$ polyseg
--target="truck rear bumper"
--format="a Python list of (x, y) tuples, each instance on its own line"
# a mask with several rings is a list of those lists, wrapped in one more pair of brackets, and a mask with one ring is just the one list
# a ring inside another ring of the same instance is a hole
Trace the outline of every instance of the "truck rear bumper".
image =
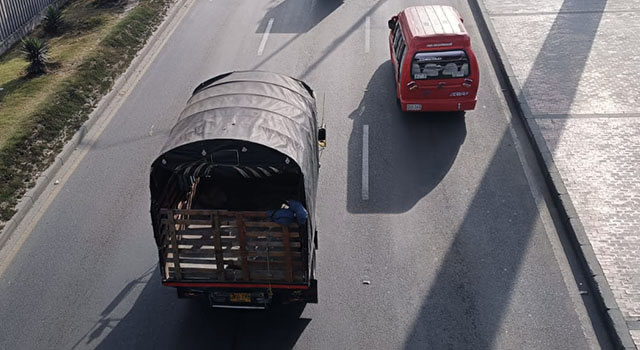
[(310, 303), (318, 303), (317, 288), (317, 281), (313, 279), (309, 285), (291, 285), (273, 284), (270, 286), (267, 284), (241, 284), (219, 283), (199, 283), (177, 282), (162, 282), (166, 286), (177, 287), (178, 298), (208, 298), (211, 306), (218, 308), (261, 309), (265, 309), (273, 303), (284, 304), (301, 302)]
[(249, 283), (245, 284), (239, 283), (214, 283), (205, 282), (207, 283), (197, 282), (163, 282), (163, 286), (176, 287), (199, 288), (263, 288), (282, 289), (286, 289), (303, 290), (311, 288), (310, 286), (297, 284), (255, 284)]

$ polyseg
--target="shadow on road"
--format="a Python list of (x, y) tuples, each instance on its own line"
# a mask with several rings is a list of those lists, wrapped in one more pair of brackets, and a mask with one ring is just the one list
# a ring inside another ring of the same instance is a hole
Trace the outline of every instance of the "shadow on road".
[(270, 31), (272, 33), (306, 33), (327, 17), (343, 4), (344, 0), (284, 0), (268, 10), (255, 33), (265, 33), (267, 27), (270, 20), (274, 19)]
[[(275, 307), (267, 311), (255, 311), (211, 309), (204, 300), (177, 299), (175, 289), (162, 286), (158, 269), (154, 268), (127, 285), (101, 314), (101, 318), (89, 333), (76, 343), (76, 347), (96, 347), (100, 349), (193, 349), (208, 348), (231, 349), (292, 349), (311, 319), (299, 318), (304, 309), (303, 305)], [(139, 288), (142, 283), (144, 286), (131, 309), (122, 319), (114, 318), (111, 314), (134, 288)], [(98, 344), (93, 343), (108, 332), (105, 338)]]
[[(303, 80), (307, 78), (309, 74), (316, 70), (320, 64), (340, 46), (344, 43), (347, 38), (357, 32), (356, 29), (364, 25), (367, 16), (369, 16), (375, 12), (379, 7), (388, 0), (377, 0), (375, 4), (372, 6), (363, 14), (359, 18), (355, 19), (353, 24), (327, 46), (314, 62), (306, 68), (304, 72), (296, 77)], [(272, 53), (263, 59), (254, 66), (253, 69), (259, 69), (267, 62), (274, 58), (302, 36), (302, 32), (299, 32), (298, 34), (291, 38)], [(259, 33), (264, 32), (268, 24), (270, 18), (268, 14), (264, 18), (257, 32)], [(328, 5), (338, 7), (343, 3), (339, 0), (329, 0)], [(314, 27), (315, 26), (321, 21), (315, 21)], [(299, 16), (299, 14), (295, 14), (291, 17)], [(276, 24), (275, 17), (274, 19), (274, 27)], [(286, 0), (289, 2), (293, 2), (293, 0)], [(339, 4), (336, 6), (336, 2)]]
[[(422, 198), (429, 194), (440, 182), (449, 171), (466, 137), (466, 130), (464, 116), (456, 113), (430, 113), (410, 114), (402, 113), (397, 105), (392, 102), (396, 97), (394, 84), (393, 67), (390, 61), (385, 61), (373, 74), (363, 98), (358, 107), (349, 116), (353, 121), (353, 127), (348, 146), (348, 212), (353, 213), (402, 213), (408, 211)], [(363, 129), (368, 126), (369, 157), (368, 155), (369, 199), (363, 200), (363, 171)]]
[[(501, 327), (503, 315), (508, 304), (517, 279), (521, 263), (532, 236), (536, 231), (535, 224), (538, 219), (537, 208), (529, 192), (522, 169), (510, 167), (517, 157), (506, 135), (500, 142), (498, 153), (489, 166), (451, 245), (441, 263), (438, 273), (425, 298), (405, 344), (407, 349), (491, 349)], [(551, 313), (560, 312), (566, 315), (574, 310), (562, 310), (555, 306)], [(561, 307), (567, 303), (563, 300), (556, 303)], [(544, 303), (541, 299), (535, 303)]]
[[(497, 339), (505, 335), (503, 325), (505, 316), (514, 306), (510, 305), (519, 280), (519, 274), (530, 245), (549, 244), (545, 238), (535, 233), (541, 230), (537, 209), (530, 194), (521, 169), (508, 169), (503, 157), (513, 151), (509, 133), (505, 132), (457, 233), (443, 260), (437, 276), (425, 298), (413, 327), (405, 341), (405, 349), (439, 348), (472, 349), (489, 349), (495, 347)], [(572, 15), (570, 10), (581, 9), (581, 1), (565, 0), (557, 16), (533, 65), (532, 72), (523, 85), (525, 91), (543, 90), (544, 94), (562, 100), (555, 104), (567, 110), (573, 101), (598, 28), (606, 1), (601, 1), (586, 20), (584, 14)], [(549, 276), (559, 274), (557, 264), (551, 259), (537, 262), (548, 266), (527, 265), (528, 272), (538, 277), (528, 285), (543, 300), (538, 300), (530, 307), (538, 316), (528, 329), (516, 335), (514, 349), (536, 342), (539, 348), (587, 348), (580, 324), (562, 324), (560, 320), (578, 320), (565, 292), (559, 297), (547, 289), (556, 279)], [(580, 43), (566, 40), (573, 35), (580, 37)], [(471, 9), (479, 16), (474, 0), (470, 0)], [(535, 334), (546, 333), (545, 339), (534, 339)], [(531, 273), (537, 268), (538, 274)]]

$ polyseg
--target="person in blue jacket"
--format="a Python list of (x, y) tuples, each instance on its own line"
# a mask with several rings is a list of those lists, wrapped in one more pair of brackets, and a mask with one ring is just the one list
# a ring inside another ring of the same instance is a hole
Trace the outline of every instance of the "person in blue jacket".
[(275, 210), (271, 210), (267, 212), (270, 219), (275, 222), (282, 225), (286, 226), (290, 226), (294, 221), (300, 225), (304, 225), (308, 219), (308, 212), (300, 202), (295, 200), (287, 200), (285, 204), (282, 205), (282, 208)]

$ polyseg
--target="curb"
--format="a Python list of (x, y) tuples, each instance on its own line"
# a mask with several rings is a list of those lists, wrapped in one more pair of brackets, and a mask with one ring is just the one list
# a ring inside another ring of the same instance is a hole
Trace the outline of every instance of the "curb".
[(468, 0), (473, 14), (479, 14), (477, 23), (488, 34), (488, 38), (483, 38), (499, 64), (499, 72), (505, 76), (509, 95), (516, 104), (518, 115), (521, 118), (533, 147), (538, 163), (542, 168), (546, 183), (550, 190), (553, 201), (558, 209), (562, 222), (567, 232), (573, 248), (586, 274), (587, 280), (596, 297), (596, 303), (607, 327), (607, 331), (616, 348), (631, 350), (637, 350), (627, 325), (612, 292), (565, 186), (560, 174), (553, 161), (552, 154), (548, 148), (541, 131), (534, 119), (528, 104), (521, 92), (521, 87), (512, 69), (482, 0)]
[(0, 249), (4, 246), (29, 211), (45, 190), (54, 180), (56, 175), (67, 161), (78, 146), (83, 141), (86, 134), (101, 117), (106, 109), (112, 102), (120, 90), (131, 76), (137, 71), (144, 58), (149, 52), (158, 38), (166, 29), (169, 24), (176, 15), (187, 0), (176, 0), (169, 8), (162, 22), (156, 29), (146, 42), (142, 49), (138, 52), (125, 72), (116, 79), (111, 90), (99, 101), (97, 106), (90, 114), (88, 118), (56, 157), (54, 161), (38, 178), (34, 186), (25, 193), (16, 206), (17, 211), (0, 232)]

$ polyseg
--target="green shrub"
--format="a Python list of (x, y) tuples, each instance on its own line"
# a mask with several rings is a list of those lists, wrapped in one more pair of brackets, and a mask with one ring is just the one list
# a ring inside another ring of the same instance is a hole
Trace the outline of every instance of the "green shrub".
[(45, 17), (43, 21), (44, 30), (47, 34), (54, 35), (61, 33), (65, 24), (61, 9), (53, 6), (49, 6), (46, 13)]
[[(33, 183), (38, 174), (54, 161), (56, 155), (84, 122), (101, 97), (108, 92), (119, 75), (126, 70), (131, 61), (161, 21), (164, 13), (170, 2), (162, 0), (140, 0), (139, 4), (124, 17), (99, 44), (95, 52), (76, 68), (74, 74), (66, 79), (62, 84), (33, 114), (28, 128), (23, 129), (11, 137), (0, 151), (0, 228), (3, 221), (8, 221), (15, 212), (15, 206), (20, 198)], [(46, 62), (44, 66), (51, 67)]]
[(49, 61), (49, 48), (46, 42), (37, 38), (32, 37), (28, 37), (22, 40), (22, 45), (21, 52), (23, 53), (24, 57), (29, 63), (29, 65), (26, 69), (27, 75), (36, 75), (44, 73), (46, 70), (46, 65)]

